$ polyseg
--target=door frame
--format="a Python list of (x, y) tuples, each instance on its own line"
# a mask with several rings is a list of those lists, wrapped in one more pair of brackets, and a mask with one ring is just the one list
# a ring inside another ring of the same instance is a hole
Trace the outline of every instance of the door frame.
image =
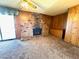
[(0, 41), (4, 41), (15, 40), (16, 38), (16, 26), (15, 19), (16, 21), (15, 17), (17, 17), (13, 15), (14, 19), (14, 26), (15, 34), (15, 38), (7, 39), (4, 40), (2, 35), (1, 28), (0, 26), (1, 39)]

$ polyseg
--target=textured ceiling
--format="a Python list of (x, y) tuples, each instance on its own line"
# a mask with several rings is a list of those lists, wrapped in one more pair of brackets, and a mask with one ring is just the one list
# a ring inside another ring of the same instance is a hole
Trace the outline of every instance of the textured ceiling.
[(18, 2), (19, 4), (20, 0), (0, 0), (0, 5), (2, 6), (6, 6), (14, 8), (19, 8)]
[(23, 5), (24, 2), (21, 0), (0, 0), (0, 5), (2, 6), (6, 6), (20, 9), (21, 10), (34, 12), (41, 13), (48, 15), (52, 15), (52, 16), (66, 12), (68, 9), (69, 8), (71, 7), (79, 4), (79, 0), (31, 0), (33, 1), (35, 6), (37, 6), (37, 8), (35, 9), (30, 6)]

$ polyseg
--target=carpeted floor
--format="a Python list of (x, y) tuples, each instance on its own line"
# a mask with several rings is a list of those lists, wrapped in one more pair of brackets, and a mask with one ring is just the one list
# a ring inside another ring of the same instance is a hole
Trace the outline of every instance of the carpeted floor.
[(57, 38), (49, 36), (50, 37), (46, 37), (38, 36), (40, 37), (35, 37), (30, 40), (24, 41), (16, 40), (12, 40), (8, 41), (0, 42), (0, 59), (79, 59), (79, 48), (74, 46), (70, 44), (68, 44), (64, 42), (61, 40), (57, 40)]

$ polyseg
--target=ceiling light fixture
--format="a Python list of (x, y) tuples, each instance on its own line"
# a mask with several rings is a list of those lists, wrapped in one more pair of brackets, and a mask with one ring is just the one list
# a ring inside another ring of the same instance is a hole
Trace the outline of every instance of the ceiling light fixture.
[(26, 7), (28, 7), (28, 4), (26, 2), (22, 2), (21, 5), (21, 6)]
[(35, 10), (37, 7), (37, 6), (33, 4), (34, 3), (30, 0), (31, 1), (27, 0), (22, 0), (25, 2), (30, 6), (34, 8)]

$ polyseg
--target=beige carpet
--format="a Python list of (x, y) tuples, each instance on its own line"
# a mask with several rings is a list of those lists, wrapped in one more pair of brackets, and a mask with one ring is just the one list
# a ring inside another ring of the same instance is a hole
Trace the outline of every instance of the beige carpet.
[(50, 37), (43, 37), (39, 36), (41, 37), (35, 37), (30, 40), (24, 41), (16, 40), (6, 41), (4, 42), (0, 42), (0, 59), (79, 59), (79, 48), (74, 46), (70, 44), (68, 44), (64, 42), (61, 40), (57, 40), (57, 38), (49, 36)]

